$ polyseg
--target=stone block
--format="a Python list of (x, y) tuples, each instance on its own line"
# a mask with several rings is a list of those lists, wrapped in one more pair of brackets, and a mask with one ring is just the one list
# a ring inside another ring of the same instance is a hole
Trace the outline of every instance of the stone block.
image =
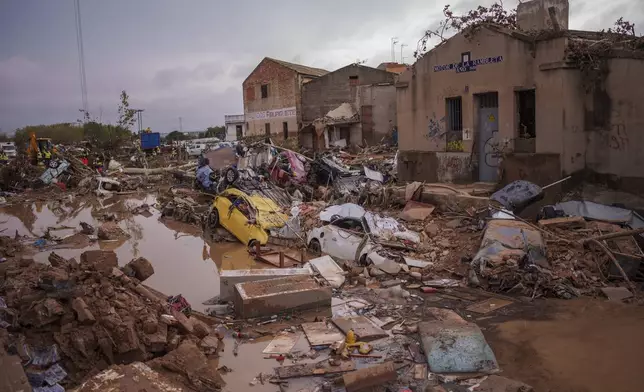
[(319, 286), (316, 281), (309, 276), (291, 276), (288, 277), (236, 284), (234, 301), (236, 314), (242, 318), (250, 318), (271, 315), (291, 310), (322, 308), (330, 312), (331, 300), (331, 288)]
[(154, 274), (154, 269), (151, 263), (147, 259), (140, 257), (131, 261), (123, 267), (123, 271), (129, 276), (133, 276), (140, 281), (144, 281), (145, 280)]
[(159, 323), (155, 333), (149, 334), (144, 335), (143, 340), (147, 350), (152, 353), (156, 353), (165, 351), (168, 339), (168, 326), (163, 323)]
[(203, 338), (210, 334), (210, 329), (208, 325), (202, 321), (193, 317), (189, 319), (192, 324), (193, 328), (193, 332), (197, 337), (202, 338)]
[(220, 292), (219, 299), (225, 301), (233, 301), (235, 290), (234, 286), (239, 283), (272, 279), (290, 276), (310, 275), (310, 271), (305, 268), (285, 268), (281, 269), (277, 269), (263, 269), (241, 270), (228, 270), (220, 271)]

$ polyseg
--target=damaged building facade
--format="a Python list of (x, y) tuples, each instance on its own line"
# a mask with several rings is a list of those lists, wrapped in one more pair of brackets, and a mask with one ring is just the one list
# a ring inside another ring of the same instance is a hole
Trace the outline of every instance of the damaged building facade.
[(246, 135), (263, 135), (285, 139), (296, 136), (302, 122), (301, 109), (301, 89), (304, 84), (329, 72), (325, 70), (301, 65), (265, 57), (243, 82), (243, 93), (244, 113), (246, 124)]
[[(607, 53), (598, 72), (586, 73), (570, 58), (570, 46), (580, 42), (597, 42), (606, 37), (599, 33), (568, 30), (568, 2), (560, 0), (538, 0), (518, 5), (518, 30), (509, 30), (493, 25), (483, 25), (468, 34), (457, 34), (427, 53), (409, 70), (401, 74), (396, 85), (399, 134), (398, 172), (401, 180), (453, 182), (529, 180), (544, 185), (565, 175), (579, 172), (597, 174), (618, 182), (622, 188), (644, 189), (644, 156), (641, 152), (644, 141), (644, 90), (637, 88), (644, 77), (644, 52), (614, 49)], [(537, 35), (528, 35), (520, 31), (542, 31)]]
[(396, 92), (394, 84), (395, 73), (357, 64), (351, 64), (306, 83), (302, 90), (302, 128), (300, 134), (300, 145), (318, 150), (335, 145), (370, 145), (378, 144), (391, 133), (392, 128), (396, 125)]

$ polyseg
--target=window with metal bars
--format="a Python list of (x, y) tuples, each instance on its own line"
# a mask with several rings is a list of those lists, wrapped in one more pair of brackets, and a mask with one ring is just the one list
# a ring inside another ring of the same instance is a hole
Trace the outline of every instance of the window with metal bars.
[(447, 125), (446, 134), (446, 142), (450, 150), (450, 143), (453, 142), (462, 140), (463, 121), (462, 114), (462, 98), (460, 97), (446, 98), (446, 110), (447, 116), (446, 127)]

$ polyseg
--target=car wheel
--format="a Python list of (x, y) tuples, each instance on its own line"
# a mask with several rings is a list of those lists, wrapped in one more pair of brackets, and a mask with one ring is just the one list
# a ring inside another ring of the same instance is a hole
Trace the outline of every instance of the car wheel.
[(321, 254), (321, 246), (319, 240), (315, 239), (312, 239), (309, 244), (308, 247), (308, 248), (312, 253), (317, 254)]
[(213, 229), (217, 227), (219, 224), (219, 214), (217, 209), (213, 207), (210, 212), (208, 216), (208, 224), (209, 228)]
[(252, 251), (255, 251), (256, 247), (258, 243), (258, 241), (254, 239), (253, 239), (249, 241), (248, 246)]
[(59, 165), (59, 161), (54, 159), (53, 159), (51, 161), (50, 159), (48, 166), (50, 167), (48, 168), (56, 169)]
[(239, 175), (238, 171), (234, 168), (228, 168), (225, 173), (225, 179), (228, 184), (233, 184), (238, 179)]

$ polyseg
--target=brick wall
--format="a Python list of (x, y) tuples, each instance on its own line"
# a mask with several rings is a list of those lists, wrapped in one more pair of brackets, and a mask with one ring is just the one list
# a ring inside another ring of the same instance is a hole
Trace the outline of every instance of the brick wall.
[[(299, 108), (298, 98), (299, 94), (299, 75), (291, 69), (265, 58), (243, 83), (243, 90), (244, 112), (247, 118), (250, 113), (294, 107)], [(266, 123), (270, 123), (270, 134), (278, 138), (283, 136), (283, 122), (287, 123), (289, 137), (297, 134), (299, 110), (296, 116), (269, 119), (247, 120), (248, 124), (247, 135), (265, 134), (266, 128)], [(268, 98), (262, 98), (261, 85), (268, 85)]]

